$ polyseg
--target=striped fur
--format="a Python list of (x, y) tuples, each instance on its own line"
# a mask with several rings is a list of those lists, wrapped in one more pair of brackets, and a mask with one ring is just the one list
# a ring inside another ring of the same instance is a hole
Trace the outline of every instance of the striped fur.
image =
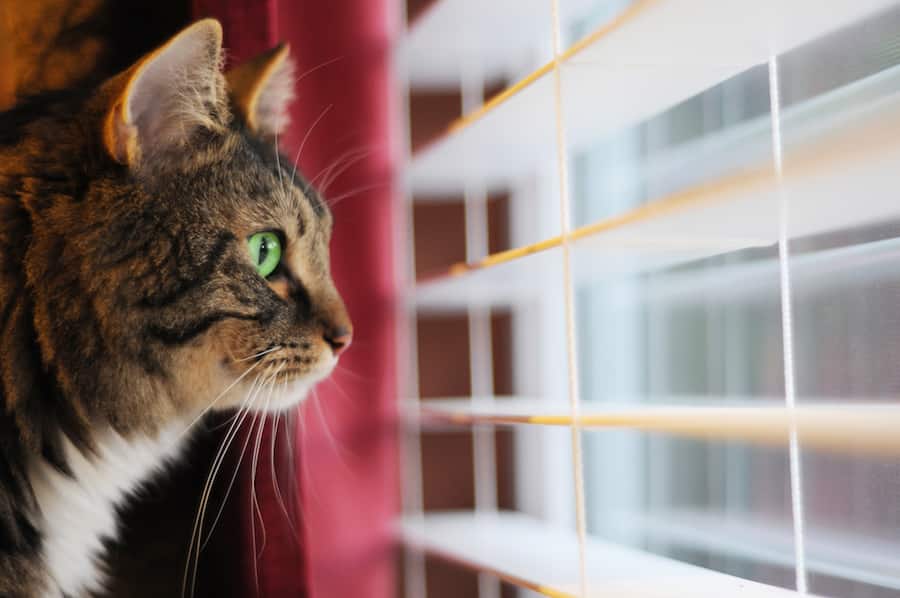
[[(261, 372), (280, 370), (278, 392), (268, 404), (287, 409), (332, 370), (337, 358), (328, 338), (351, 329), (347, 313), (329, 275), (328, 248), (332, 224), (326, 205), (268, 141), (268, 132), (249, 125), (266, 117), (246, 113), (246, 103), (229, 99), (219, 70), (221, 33), (214, 21), (194, 25), (135, 66), (92, 89), (45, 93), (0, 114), (0, 399), (4, 407), (0, 420), (0, 596), (78, 596), (100, 587), (99, 558), (102, 537), (114, 534), (114, 510), (149, 474), (178, 452), (182, 428), (209, 408), (234, 408), (246, 397), (254, 375), (234, 384), (251, 366)], [(250, 262), (245, 239), (261, 230), (280, 231), (287, 249), (281, 267), (270, 279), (261, 279)], [(79, 531), (51, 513), (66, 511), (65, 496), (91, 496), (102, 493), (96, 525)], [(268, 114), (283, 114), (266, 90), (285, 96), (282, 81), (267, 80), (285, 69), (262, 65), (258, 77), (242, 76)], [(77, 549), (80, 541), (90, 556), (78, 571), (54, 561), (54, 555)], [(173, 77), (169, 85), (135, 84), (139, 73)], [(181, 94), (179, 102), (153, 102), (142, 94), (168, 91)], [(132, 450), (136, 466), (129, 476), (122, 467)], [(165, 129), (154, 124), (153, 118), (165, 118)], [(233, 88), (234, 98), (249, 95)]]

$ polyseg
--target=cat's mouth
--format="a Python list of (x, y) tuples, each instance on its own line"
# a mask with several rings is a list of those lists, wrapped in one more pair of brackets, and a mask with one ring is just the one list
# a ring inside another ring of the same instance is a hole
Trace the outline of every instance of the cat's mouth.
[(292, 408), (305, 400), (317, 384), (329, 376), (337, 365), (339, 352), (323, 343), (297, 341), (257, 348), (245, 348), (223, 357), (220, 363), (224, 376), (221, 380), (225, 396), (216, 401), (216, 408), (232, 408), (245, 409), (256, 412), (280, 412)]
[(305, 378), (310, 378), (317, 382), (330, 374), (337, 362), (337, 358), (325, 351), (315, 354), (308, 352), (299, 353), (291, 352), (286, 352), (282, 351), (274, 352), (262, 359), (258, 367), (261, 376), (281, 382)]

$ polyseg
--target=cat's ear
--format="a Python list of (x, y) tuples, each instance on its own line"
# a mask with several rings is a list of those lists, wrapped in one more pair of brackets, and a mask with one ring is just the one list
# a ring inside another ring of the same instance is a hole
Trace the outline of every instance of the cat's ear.
[(222, 51), (222, 28), (216, 20), (206, 19), (191, 25), (108, 83), (109, 102), (103, 126), (103, 140), (109, 154), (120, 163), (132, 165), (148, 156), (187, 146), (199, 129), (223, 130), (229, 119), (224, 79), (221, 73)]
[(289, 55), (289, 50), (286, 44), (279, 45), (253, 58), (230, 70), (226, 75), (229, 90), (234, 104), (251, 130), (264, 137), (270, 138), (282, 133), (289, 122), (289, 105), (294, 95), (294, 64)]

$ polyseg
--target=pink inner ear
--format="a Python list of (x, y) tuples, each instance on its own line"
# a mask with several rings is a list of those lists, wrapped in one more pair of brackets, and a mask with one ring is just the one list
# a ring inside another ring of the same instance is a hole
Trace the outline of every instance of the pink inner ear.
[(269, 136), (280, 134), (286, 129), (290, 119), (288, 108), (294, 97), (294, 80), (295, 66), (293, 61), (288, 55), (277, 67), (264, 83), (256, 102), (254, 118), (257, 130), (261, 134)]
[(220, 126), (217, 113), (224, 105), (221, 91), (220, 56), (221, 52), (219, 38), (214, 27), (200, 23), (178, 35), (141, 68), (129, 90), (124, 122), (131, 124), (136, 130), (138, 146), (143, 150), (155, 150), (185, 143), (197, 127), (216, 128)]

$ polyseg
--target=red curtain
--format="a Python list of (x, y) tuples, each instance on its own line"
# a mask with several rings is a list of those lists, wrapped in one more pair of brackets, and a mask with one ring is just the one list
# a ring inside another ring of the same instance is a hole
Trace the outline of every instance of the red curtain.
[[(242, 487), (233, 500), (239, 500), (245, 533), (235, 547), (243, 552), (245, 567), (243, 596), (331, 598), (389, 598), (394, 590), (390, 524), (397, 507), (397, 464), (394, 408), (396, 391), (392, 177), (392, 79), (390, 68), (392, 0), (193, 0), (194, 17), (217, 17), (223, 24), (229, 64), (237, 63), (282, 41), (290, 43), (298, 78), (290, 132), (280, 141), (285, 153), (293, 157), (303, 143), (298, 160), (300, 171), (319, 185), (333, 178), (324, 194), (333, 204), (335, 230), (332, 245), (332, 272), (354, 321), (354, 343), (334, 373), (300, 409), (293, 441), (287, 443), (283, 428), (277, 436), (273, 471), (270, 462), (271, 422), (266, 429), (255, 478), (260, 515), (251, 508), (251, 461), (245, 455), (240, 476)], [(290, 499), (282, 505), (274, 490), (273, 475)], [(299, 523), (293, 529), (283, 510)]]

